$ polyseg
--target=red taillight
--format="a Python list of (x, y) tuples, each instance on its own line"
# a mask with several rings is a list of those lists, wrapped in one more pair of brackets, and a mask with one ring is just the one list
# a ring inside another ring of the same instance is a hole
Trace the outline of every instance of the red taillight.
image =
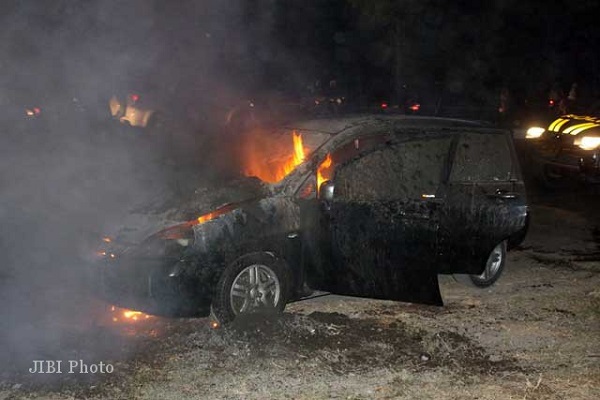
[(388, 108), (388, 104), (384, 102), (382, 103), (380, 104), (382, 105), (380, 105), (382, 109), (384, 109)]
[(413, 104), (408, 108), (413, 111), (418, 111), (420, 109), (420, 105), (419, 103), (415, 103)]
[(551, 106), (551, 107), (555, 105), (555, 101), (552, 99), (550, 99), (549, 102), (549, 106)]
[(35, 114), (35, 115), (39, 115), (41, 113), (41, 109), (38, 107), (34, 107), (33, 110)]
[(137, 102), (139, 100), (140, 96), (137, 94), (132, 94), (131, 93), (130, 98), (133, 102)]

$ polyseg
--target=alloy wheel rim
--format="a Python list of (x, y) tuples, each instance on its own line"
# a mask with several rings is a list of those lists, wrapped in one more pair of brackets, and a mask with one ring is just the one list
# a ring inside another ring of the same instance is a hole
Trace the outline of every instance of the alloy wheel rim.
[(254, 264), (245, 268), (238, 274), (234, 280), (230, 290), (230, 304), (234, 314), (248, 313), (262, 309), (274, 308), (279, 304), (281, 293), (281, 286), (278, 278), (274, 271), (265, 265), (259, 264)]
[(482, 274), (478, 276), (479, 279), (484, 280), (488, 280), (495, 276), (499, 269), (502, 263), (502, 244), (498, 244), (492, 251), (486, 263), (486, 266)]

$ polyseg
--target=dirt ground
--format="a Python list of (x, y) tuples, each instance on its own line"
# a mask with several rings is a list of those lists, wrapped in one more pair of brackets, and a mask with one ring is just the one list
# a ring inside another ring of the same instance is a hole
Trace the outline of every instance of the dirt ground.
[[(229, 399), (324, 399), (329, 398), (352, 399), (600, 399), (600, 264), (585, 257), (594, 252), (592, 235), (574, 249), (569, 239), (579, 231), (571, 229), (561, 248), (558, 237), (536, 243), (536, 235), (545, 231), (544, 226), (533, 226), (530, 238), (521, 249), (510, 253), (506, 272), (494, 288), (483, 290), (468, 287), (448, 277), (441, 277), (441, 286), (446, 305), (442, 308), (337, 296), (326, 296), (290, 304), (281, 319), (242, 320), (229, 329), (211, 329), (205, 319), (176, 320), (152, 319), (136, 326), (104, 329), (109, 344), (125, 347), (130, 356), (121, 360), (115, 349), (104, 362), (114, 361), (115, 374), (81, 378), (74, 375), (40, 384), (39, 376), (15, 376), (3, 382), (2, 399), (36, 398), (51, 399), (89, 398), (154, 399), (216, 398)], [(543, 217), (555, 209), (533, 208)], [(548, 243), (555, 249), (549, 252)]]
[(600, 260), (598, 195), (586, 192), (563, 191), (531, 194), (533, 220), (529, 235), (524, 244), (509, 254), (506, 271), (494, 287), (483, 290), (464, 285), (447, 276), (439, 278), (445, 306), (441, 308), (336, 296), (323, 296), (290, 304), (281, 318), (243, 319), (227, 329), (210, 329), (207, 319), (173, 319), (154, 318), (131, 326), (100, 325), (73, 336), (79, 349), (94, 345), (95, 354), (77, 353), (77, 358), (86, 356), (115, 365), (113, 374), (44, 376), (29, 374), (21, 367), (0, 376), (0, 399), (63, 399), (84, 398), (105, 399), (368, 399), (600, 399)]

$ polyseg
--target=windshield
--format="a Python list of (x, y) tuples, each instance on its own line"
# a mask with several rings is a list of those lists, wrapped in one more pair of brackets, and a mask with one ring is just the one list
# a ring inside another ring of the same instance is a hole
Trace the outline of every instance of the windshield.
[(330, 138), (330, 134), (304, 130), (283, 129), (272, 132), (256, 130), (245, 135), (242, 141), (241, 157), (242, 171), (246, 176), (254, 176), (267, 183), (275, 183), (279, 182), (291, 173), (298, 166), (309, 159), (315, 150)]

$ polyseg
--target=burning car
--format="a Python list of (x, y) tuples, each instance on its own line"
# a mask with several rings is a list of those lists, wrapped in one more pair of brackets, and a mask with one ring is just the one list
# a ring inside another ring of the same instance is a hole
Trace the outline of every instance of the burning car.
[(528, 211), (523, 184), (510, 133), (468, 121), (400, 116), (369, 116), (351, 118), (317, 120), (291, 124), (280, 131), (255, 133), (241, 156), (245, 162), (242, 169), (249, 177), (230, 186), (199, 191), (188, 205), (162, 219), (179, 222), (127, 243), (121, 235), (106, 239), (99, 267), (103, 290), (116, 304), (153, 313), (208, 315), (212, 310), (217, 319), (225, 323), (242, 314), (263, 310), (283, 310), (287, 302), (307, 296), (307, 287), (338, 294), (442, 305), (437, 276), (441, 273), (466, 274), (477, 287), (491, 286), (504, 270), (506, 251), (522, 242), (527, 229)]
[(539, 126), (533, 126), (528, 129), (526, 139), (530, 142), (533, 153), (533, 158), (538, 168), (538, 175), (545, 184), (552, 185), (562, 181), (566, 178), (572, 178), (591, 183), (600, 183), (600, 115), (597, 110), (586, 115), (579, 115), (569, 114), (558, 117), (545, 127)]

